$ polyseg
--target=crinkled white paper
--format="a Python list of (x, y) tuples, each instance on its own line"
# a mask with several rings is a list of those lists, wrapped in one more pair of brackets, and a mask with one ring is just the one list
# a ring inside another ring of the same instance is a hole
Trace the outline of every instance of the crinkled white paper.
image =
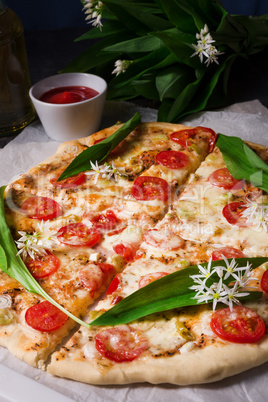
[[(268, 363), (256, 368), (216, 383), (186, 387), (179, 387), (167, 384), (160, 385), (142, 384), (136, 384), (121, 386), (94, 386), (54, 377), (38, 369), (34, 369), (14, 357), (5, 348), (0, 348), (0, 401), (11, 400), (17, 402), (37, 402), (36, 394), (39, 395), (38, 402), (73, 400), (81, 402), (100, 402), (104, 401), (125, 402), (145, 401), (150, 402), (178, 401), (189, 402), (219, 402), (234, 401), (261, 402), (267, 401), (268, 389)], [(210, 112), (200, 113), (187, 118), (181, 123), (194, 126), (199, 125), (209, 127), (226, 135), (239, 136), (244, 139), (268, 146), (268, 111), (258, 100), (234, 105), (222, 110)], [(55, 153), (60, 143), (49, 138), (38, 121), (25, 128), (23, 132), (0, 151), (0, 185), (4, 185), (13, 180), (17, 175), (25, 172), (29, 169)], [(124, 102), (106, 102), (101, 128), (107, 127), (114, 124), (118, 121), (124, 122), (133, 116), (136, 111), (140, 112), (143, 122), (156, 121), (157, 113), (155, 109), (137, 107), (136, 105)], [(10, 395), (8, 395), (7, 381), (12, 376), (10, 383)], [(21, 375), (26, 376), (25, 383), (26, 389)], [(8, 373), (5, 377), (5, 366)], [(53, 388), (57, 393), (51, 393)], [(60, 399), (58, 393), (63, 395)]]

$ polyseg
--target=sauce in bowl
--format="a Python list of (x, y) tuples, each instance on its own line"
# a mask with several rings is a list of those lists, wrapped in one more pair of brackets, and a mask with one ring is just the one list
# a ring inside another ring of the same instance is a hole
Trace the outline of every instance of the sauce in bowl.
[(62, 87), (54, 88), (42, 94), (39, 100), (47, 103), (60, 104), (65, 104), (81, 102), (93, 98), (100, 93), (90, 87), (80, 86), (68, 86)]

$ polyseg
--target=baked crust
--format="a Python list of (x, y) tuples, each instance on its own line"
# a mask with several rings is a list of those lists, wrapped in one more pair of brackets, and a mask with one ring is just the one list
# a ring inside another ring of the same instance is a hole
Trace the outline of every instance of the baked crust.
[(94, 365), (87, 361), (53, 360), (47, 369), (48, 373), (86, 383), (106, 385), (111, 384), (124, 384), (144, 382), (148, 382), (154, 384), (168, 383), (182, 386), (215, 382), (245, 371), (265, 363), (268, 359), (268, 336), (264, 340), (257, 344), (239, 344), (223, 343), (215, 345), (210, 345), (204, 348), (165, 358), (150, 358), (142, 360), (118, 364), (106, 371), (98, 371)]

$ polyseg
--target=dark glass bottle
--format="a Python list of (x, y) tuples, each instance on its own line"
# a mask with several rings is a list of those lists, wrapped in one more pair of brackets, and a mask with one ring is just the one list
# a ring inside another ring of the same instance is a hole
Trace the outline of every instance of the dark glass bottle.
[(24, 39), (23, 27), (19, 18), (14, 12), (7, 7), (4, 0), (0, 0), (0, 136), (13, 135), (17, 133), (35, 118), (35, 111), (29, 96), (30, 80), (27, 58)]

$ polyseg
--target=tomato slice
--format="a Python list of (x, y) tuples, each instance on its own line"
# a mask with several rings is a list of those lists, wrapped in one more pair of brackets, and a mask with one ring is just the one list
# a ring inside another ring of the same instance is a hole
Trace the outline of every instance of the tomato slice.
[(163, 151), (157, 154), (156, 159), (156, 163), (167, 167), (171, 169), (177, 169), (182, 168), (188, 165), (189, 163), (189, 159), (187, 155), (182, 152), (174, 151), (169, 150), (171, 151)]
[(212, 316), (210, 325), (212, 330), (216, 335), (222, 339), (232, 342), (237, 343), (253, 343), (257, 342), (265, 335), (266, 329), (265, 324), (263, 320), (257, 313), (250, 309), (244, 306), (234, 306), (232, 311), (228, 308), (226, 308), (216, 311)]
[(149, 284), (154, 281), (168, 275), (167, 273), (163, 272), (154, 272), (156, 273), (151, 273), (146, 275), (142, 277), (141, 278), (139, 282), (139, 288), (141, 288), (148, 285)]
[(204, 127), (198, 126), (198, 127), (190, 129), (182, 130), (175, 132), (170, 135), (170, 139), (175, 142), (179, 144), (183, 147), (187, 147), (191, 145), (194, 141), (191, 141), (197, 136), (203, 138), (201, 137), (207, 138), (209, 147), (209, 152), (212, 152), (214, 148), (217, 138), (217, 134), (212, 129)]
[(107, 233), (108, 236), (114, 236), (112, 235), (120, 234), (122, 232), (126, 229), (126, 226), (123, 227), (118, 229)]
[(170, 137), (171, 140), (177, 143), (183, 147), (187, 147), (189, 146), (194, 142), (190, 140), (192, 139), (196, 136), (197, 132), (195, 128), (191, 129), (189, 129), (177, 131), (171, 134)]
[(238, 190), (243, 188), (244, 182), (243, 180), (236, 180), (230, 173), (227, 168), (222, 168), (215, 171), (209, 176), (208, 181), (209, 181), (211, 185), (230, 190), (228, 189)]
[(61, 327), (67, 320), (68, 316), (51, 303), (47, 301), (42, 302), (37, 304), (27, 309), (25, 315), (25, 319), (28, 325), (32, 327), (33, 329), (44, 332), (50, 332), (55, 330)]
[(176, 250), (181, 248), (184, 243), (184, 240), (180, 237), (169, 230), (165, 230), (151, 229), (144, 234), (144, 241), (148, 244), (156, 248), (159, 248), (163, 250)]
[(86, 288), (92, 292), (92, 297), (94, 297), (94, 292), (99, 289), (111, 278), (115, 271), (114, 265), (103, 263), (96, 264), (90, 263), (85, 266), (79, 271), (79, 277), (80, 281), (83, 285)]
[(95, 340), (95, 344), (96, 348), (100, 354), (104, 357), (108, 359), (119, 363), (132, 361), (137, 358), (146, 350), (148, 345), (148, 341), (137, 331), (131, 327), (124, 325), (125, 326), (116, 327), (103, 330), (96, 335)]
[(247, 208), (244, 206), (244, 202), (233, 202), (228, 204), (223, 208), (222, 213), (225, 218), (230, 224), (235, 225), (242, 227), (246, 227), (247, 225), (246, 220), (247, 222), (246, 218), (242, 217), (242, 212)]
[(118, 254), (122, 256), (126, 262), (129, 262), (133, 260), (135, 256), (138, 246), (132, 245), (134, 244), (124, 243), (119, 243), (115, 245), (114, 244), (113, 249), (117, 255)]
[(107, 210), (105, 215), (103, 214), (94, 215), (89, 213), (88, 215), (87, 213), (83, 215), (83, 219), (87, 219), (88, 218), (90, 222), (94, 225), (94, 227), (100, 230), (110, 230), (114, 229), (119, 221), (119, 220), (116, 216), (112, 210)]
[(54, 219), (62, 214), (62, 210), (59, 204), (51, 198), (39, 196), (35, 196), (27, 199), (21, 204), (21, 209), (29, 218), (33, 219), (44, 220), (44, 221)]
[(263, 292), (268, 293), (268, 270), (266, 270), (263, 275), (261, 281), (260, 285)]
[(57, 181), (58, 177), (60, 177), (60, 173), (57, 177), (53, 177), (50, 181), (51, 183), (54, 187), (67, 189), (68, 188), (76, 187), (82, 184), (86, 181), (86, 177), (85, 173), (82, 172), (78, 174), (62, 180), (61, 181)]
[(229, 246), (221, 248), (220, 248), (212, 252), (212, 260), (214, 261), (223, 259), (222, 255), (223, 256), (228, 259), (231, 258), (244, 258), (246, 257), (242, 252), (241, 250)]
[(57, 271), (59, 267), (60, 263), (60, 261), (57, 256), (47, 251), (46, 255), (35, 258), (34, 260), (30, 258), (26, 260), (25, 264), (32, 275), (35, 279), (41, 279), (49, 276)]
[(106, 294), (109, 295), (116, 291), (119, 287), (121, 283), (121, 279), (120, 281), (121, 275), (119, 274), (117, 274), (114, 278), (110, 284), (107, 289)]
[(58, 231), (57, 236), (58, 240), (62, 243), (71, 246), (85, 246), (92, 247), (98, 243), (101, 239), (101, 235), (99, 231), (95, 228), (89, 228), (82, 223), (74, 223), (63, 227)]
[(163, 179), (157, 177), (149, 176), (139, 176), (134, 182), (132, 188), (132, 195), (135, 199), (140, 200), (145, 200), (145, 201), (149, 200), (158, 199), (163, 201), (167, 201), (169, 194), (169, 186), (167, 182)]

